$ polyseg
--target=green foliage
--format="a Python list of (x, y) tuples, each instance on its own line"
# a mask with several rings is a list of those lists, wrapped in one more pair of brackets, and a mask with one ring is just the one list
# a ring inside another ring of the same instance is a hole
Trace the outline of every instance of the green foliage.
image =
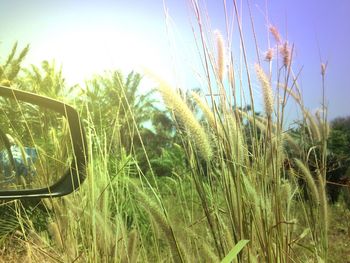
[(152, 91), (145, 94), (140, 94), (137, 89), (141, 80), (141, 75), (133, 72), (129, 73), (125, 79), (121, 72), (115, 71), (101, 76), (97, 76), (86, 83), (85, 89), (82, 89), (82, 94), (78, 103), (82, 108), (82, 114), (83, 118), (91, 120), (95, 129), (101, 137), (113, 138), (116, 140), (110, 142), (109, 150), (113, 152), (119, 147), (123, 147), (129, 152), (131, 151), (135, 140), (139, 140), (138, 132), (149, 118), (151, 112), (153, 108), (152, 101), (150, 95)]
[(62, 74), (62, 67), (58, 68), (54, 62), (43, 61), (40, 68), (32, 64), (28, 69), (23, 70), (24, 75), (21, 79), (20, 84), (21, 88), (27, 91), (47, 96), (51, 98), (55, 98), (61, 100), (65, 100), (65, 97), (70, 96), (66, 89), (65, 81)]
[[(349, 175), (350, 167), (350, 116), (346, 117), (342, 117), (334, 119), (331, 123), (331, 130), (330, 135), (328, 141), (328, 147), (330, 154), (329, 162), (328, 164), (329, 170), (327, 178), (331, 183), (336, 183), (328, 185), (328, 192), (331, 198), (331, 200), (334, 204), (338, 200), (339, 196), (343, 196), (344, 201), (348, 203), (349, 197), (349, 190), (347, 186), (350, 181), (350, 173)], [(339, 186), (344, 184), (344, 187)]]
[(337, 155), (337, 158), (341, 161), (345, 161), (349, 166), (350, 158), (350, 117), (345, 117), (347, 118), (340, 118), (334, 119), (331, 123), (332, 130), (331, 131), (328, 143), (329, 145), (329, 149), (333, 154)]
[(27, 54), (29, 50), (29, 45), (28, 45), (23, 49), (19, 53), (16, 57), (16, 55), (18, 52), (18, 43), (16, 42), (13, 46), (11, 51), (6, 60), (1, 66), (0, 64), (0, 83), (3, 85), (8, 85), (8, 86), (15, 82), (21, 69), (21, 65)]
[(163, 148), (160, 155), (159, 156), (155, 156), (151, 159), (151, 163), (153, 171), (154, 171), (157, 176), (172, 176), (175, 171), (185, 171), (186, 167), (186, 164), (184, 152), (179, 145), (175, 144), (173, 146), (166, 149)]

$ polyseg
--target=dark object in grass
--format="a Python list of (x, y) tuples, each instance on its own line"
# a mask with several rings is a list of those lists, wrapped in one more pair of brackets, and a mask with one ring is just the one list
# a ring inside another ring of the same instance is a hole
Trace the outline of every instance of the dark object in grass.
[(13, 162), (10, 161), (10, 157), (11, 158), (6, 150), (0, 151), (0, 170), (2, 174), (5, 178), (11, 178), (13, 172), (17, 176), (32, 176), (36, 175), (36, 171), (33, 165), (36, 160), (38, 156), (35, 148), (27, 147), (23, 147), (23, 153), (20, 147), (13, 144), (10, 148), (12, 154)]

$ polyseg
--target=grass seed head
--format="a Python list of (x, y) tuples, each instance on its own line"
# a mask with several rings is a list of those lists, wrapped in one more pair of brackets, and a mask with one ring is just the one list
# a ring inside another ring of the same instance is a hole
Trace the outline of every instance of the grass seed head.
[(304, 177), (308, 187), (310, 189), (311, 195), (316, 205), (318, 205), (320, 201), (319, 193), (314, 179), (308, 167), (300, 160), (295, 158), (294, 160), (297, 166), (300, 170), (303, 176)]
[(281, 43), (281, 38), (280, 34), (278, 30), (275, 26), (271, 25), (270, 24), (269, 30), (271, 34), (272, 34), (274, 38), (278, 45), (279, 44)]
[(268, 116), (271, 116), (273, 111), (273, 95), (272, 90), (269, 79), (259, 64), (255, 64), (255, 69), (256, 73), (261, 85), (263, 94), (264, 101), (265, 111)]
[(48, 226), (48, 230), (56, 245), (59, 249), (63, 249), (63, 243), (61, 237), (60, 231), (57, 223), (55, 222), (51, 222)]
[(288, 44), (288, 42), (285, 42), (280, 48), (280, 52), (282, 56), (283, 60), (283, 64), (286, 68), (287, 67), (290, 65), (291, 59), (291, 49)]
[[(217, 126), (216, 124), (215, 117), (212, 111), (206, 102), (202, 100), (198, 94), (194, 92), (191, 92), (191, 94), (194, 100), (200, 108), (207, 119), (208, 122), (211, 127), (215, 130), (216, 126)], [(222, 135), (222, 131), (220, 127), (218, 125), (218, 129), (219, 135)]]
[(274, 53), (274, 52), (273, 48), (270, 48), (266, 51), (265, 56), (265, 61), (269, 62), (273, 59)]
[(292, 197), (292, 187), (289, 181), (286, 180), (282, 182), (280, 189), (280, 199), (282, 204), (288, 204), (290, 201)]
[(169, 248), (174, 262), (182, 262), (182, 254), (180, 250), (179, 244), (174, 234), (172, 226), (168, 218), (165, 214), (156, 203), (136, 185), (130, 182), (129, 187), (134, 190), (135, 193), (137, 193), (137, 199), (139, 203), (149, 214), (151, 218), (157, 224), (155, 224), (164, 235), (168, 243)]
[(137, 252), (138, 242), (138, 234), (136, 229), (132, 229), (134, 230), (131, 230), (128, 236), (127, 253), (127, 255), (124, 255), (121, 261), (122, 263), (126, 262), (131, 263), (137, 262), (138, 250)]
[(178, 93), (168, 84), (164, 81), (157, 78), (159, 85), (158, 91), (159, 90), (163, 98), (165, 103), (169, 108), (173, 110), (176, 115), (187, 129), (190, 133), (197, 148), (200, 156), (204, 159), (208, 161), (212, 158), (212, 150), (209, 139), (204, 129), (200, 124), (186, 104)]
[(222, 35), (220, 31), (216, 30), (215, 32), (217, 49), (217, 69), (220, 82), (222, 83), (225, 70), (225, 55), (224, 40)]
[(324, 76), (325, 76), (326, 71), (326, 67), (327, 67), (326, 63), (321, 63), (321, 75)]

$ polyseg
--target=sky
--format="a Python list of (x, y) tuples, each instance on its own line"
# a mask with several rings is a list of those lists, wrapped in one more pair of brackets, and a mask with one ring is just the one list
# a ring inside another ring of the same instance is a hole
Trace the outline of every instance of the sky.
[[(176, 84), (190, 88), (201, 86), (196, 74), (201, 68), (200, 62), (191, 26), (196, 27), (189, 0), (136, 0), (132, 1), (114, 0), (86, 1), (70, 0), (51, 1), (43, 0), (0, 0), (0, 15), (2, 19), (0, 27), (0, 61), (4, 61), (14, 42), (18, 40), (20, 48), (30, 43), (30, 51), (24, 63), (39, 65), (42, 60), (55, 60), (56, 64), (62, 64), (64, 76), (69, 84), (82, 83), (96, 74), (102, 73), (107, 70), (119, 69), (126, 73), (132, 70), (139, 71), (146, 67), (154, 71), (165, 79), (172, 79)], [(327, 63), (326, 82), (326, 95), (330, 118), (350, 115), (350, 25), (349, 21), (350, 1), (346, 0), (249, 0), (259, 50), (262, 54), (269, 46), (267, 25), (272, 24), (279, 28), (282, 37), (294, 45), (293, 71), (303, 68), (299, 82), (303, 93), (305, 103), (311, 111), (316, 111), (322, 101), (320, 63)], [(249, 15), (248, 0), (237, 0), (242, 18), (242, 25), (247, 48), (248, 62), (251, 69), (257, 60)], [(226, 31), (223, 1), (207, 0), (205, 4), (211, 29), (220, 29), (225, 39)], [(239, 63), (239, 46), (236, 28), (235, 28), (231, 48)], [(261, 96), (257, 82), (254, 89), (257, 97)], [(232, 8), (232, 0), (226, 3), (230, 15)], [(293, 107), (288, 110), (293, 116)], [(144, 82), (143, 87), (151, 84)], [(273, 45), (272, 38), (269, 45)]]

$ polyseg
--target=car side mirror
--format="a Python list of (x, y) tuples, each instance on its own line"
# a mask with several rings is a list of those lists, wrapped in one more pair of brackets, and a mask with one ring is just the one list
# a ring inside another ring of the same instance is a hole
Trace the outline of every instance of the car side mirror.
[(0, 199), (34, 199), (67, 195), (75, 190), (82, 184), (86, 177), (86, 166), (88, 161), (86, 137), (78, 113), (73, 107), (53, 99), (8, 87), (0, 86)]

